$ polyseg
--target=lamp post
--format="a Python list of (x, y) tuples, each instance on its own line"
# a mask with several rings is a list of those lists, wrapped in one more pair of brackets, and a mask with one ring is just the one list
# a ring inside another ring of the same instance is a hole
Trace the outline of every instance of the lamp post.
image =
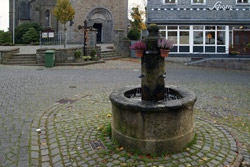
[(86, 21), (85, 19), (84, 24), (83, 26), (79, 25), (78, 28), (79, 30), (83, 29), (84, 31), (84, 49), (83, 47), (84, 56), (86, 56), (86, 46), (88, 42), (88, 33), (89, 29), (93, 29), (92, 28), (91, 26), (87, 26), (87, 19)]
[(15, 44), (15, 0), (13, 0), (13, 44)]

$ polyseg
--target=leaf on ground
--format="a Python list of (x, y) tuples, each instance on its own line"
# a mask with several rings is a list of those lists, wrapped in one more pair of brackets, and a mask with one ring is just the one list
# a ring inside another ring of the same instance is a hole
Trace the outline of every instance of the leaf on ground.
[(139, 156), (141, 160), (142, 159), (145, 157), (142, 155)]
[(208, 159), (206, 158), (202, 158), (202, 160), (206, 161)]
[(189, 149), (191, 148), (186, 148), (187, 151), (191, 150)]
[(105, 115), (108, 117), (109, 117), (113, 116), (110, 114)]
[(127, 153), (128, 156), (132, 156), (132, 154), (128, 152)]
[(47, 143), (43, 142), (40, 144), (43, 146), (47, 145)]

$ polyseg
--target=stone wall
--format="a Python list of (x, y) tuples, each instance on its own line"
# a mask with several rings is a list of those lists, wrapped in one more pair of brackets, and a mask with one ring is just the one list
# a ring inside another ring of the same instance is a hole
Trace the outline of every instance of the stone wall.
[(8, 61), (9, 58), (14, 54), (19, 53), (20, 49), (18, 48), (14, 49), (4, 50), (0, 50), (0, 64), (1, 64)]
[(114, 34), (113, 43), (117, 51), (122, 55), (127, 56), (129, 57), (130, 55), (130, 50), (129, 48), (131, 44), (131, 41), (129, 40), (124, 40), (124, 32), (125, 31), (121, 30), (117, 29), (119, 30), (114, 30)]
[(250, 71), (250, 58), (228, 58), (222, 59), (216, 58), (212, 59), (214, 58), (203, 61), (196, 63), (192, 64), (191, 62), (189, 65), (201, 67), (218, 68), (227, 69), (242, 70), (246, 70)]
[[(50, 50), (55, 50), (55, 63), (71, 63), (75, 62), (75, 52), (77, 51), (81, 51), (83, 56), (83, 47), (76, 47), (74, 48), (58, 49), (48, 48), (50, 49), (46, 48), (38, 49), (36, 55), (37, 64), (44, 64), (45, 62), (45, 51)], [(90, 55), (91, 52), (94, 48), (97, 52), (97, 54), (100, 54), (101, 50), (101, 47), (86, 47), (86, 55)]]

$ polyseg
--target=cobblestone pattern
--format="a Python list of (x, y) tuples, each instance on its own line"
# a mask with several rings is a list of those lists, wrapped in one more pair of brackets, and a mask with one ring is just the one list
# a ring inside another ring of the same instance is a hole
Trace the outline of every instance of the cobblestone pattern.
[[(111, 90), (107, 88), (122, 87), (126, 85), (139, 84), (140, 80), (136, 78), (140, 73), (140, 61), (132, 59), (123, 60), (121, 61), (108, 61), (104, 64), (84, 67), (56, 67), (52, 69), (47, 69), (43, 67), (28, 67), (0, 66), (0, 167), (11, 166), (60, 166), (61, 163), (70, 166), (76, 165), (87, 166), (91, 166), (95, 160), (94, 156), (99, 155), (103, 160), (101, 164), (109, 166), (118, 161), (109, 162), (110, 152), (106, 150), (101, 150), (103, 153), (94, 154), (89, 145), (89, 140), (99, 138), (100, 132), (96, 128), (109, 122), (110, 118), (105, 116), (111, 112), (109, 104), (108, 96)], [(221, 145), (228, 141), (238, 139), (239, 143), (235, 143), (240, 148), (239, 152), (243, 155), (243, 166), (248, 167), (250, 160), (250, 142), (249, 138), (250, 118), (250, 76), (249, 72), (244, 71), (220, 70), (192, 67), (188, 67), (178, 64), (167, 63), (167, 84), (182, 86), (191, 89), (197, 94), (198, 98), (195, 107), (195, 113), (197, 117), (206, 119), (197, 119), (197, 132), (210, 136)], [(170, 155), (169, 157), (172, 161), (159, 161), (149, 158), (142, 161), (136, 155), (128, 156), (125, 151), (116, 153), (116, 148), (109, 143), (110, 139), (106, 138), (106, 146), (114, 152), (112, 159), (117, 160), (122, 158), (119, 162), (136, 164), (137, 163), (152, 166), (159, 163), (159, 166), (166, 166), (170, 163), (177, 163)], [(55, 102), (70, 97), (78, 99), (75, 103), (69, 104), (61, 104)], [(226, 143), (226, 146), (219, 149), (222, 151), (215, 151), (218, 155), (223, 151), (236, 152), (231, 147), (231, 143)], [(225, 158), (221, 162), (226, 163), (233, 162), (238, 155), (236, 154), (230, 154), (234, 156)], [(203, 156), (208, 160), (196, 161), (204, 164), (200, 166), (209, 166), (205, 162), (217, 159)], [(203, 124), (212, 129), (212, 135), (202, 128)], [(177, 164), (184, 165), (190, 161), (181, 162), (178, 157)], [(75, 149), (76, 153), (69, 153), (72, 151), (69, 146), (77, 146)], [(225, 141), (222, 137), (214, 138), (214, 136), (223, 135), (228, 137)], [(209, 143), (209, 137), (205, 137), (204, 143)], [(41, 132), (40, 137), (36, 131), (41, 127)], [(78, 119), (65, 121), (68, 119), (77, 117)], [(214, 144), (212, 139), (212, 148), (216, 148)], [(81, 132), (74, 131), (79, 128)], [(79, 115), (84, 112), (85, 116)], [(84, 118), (88, 120), (82, 120), (79, 118)], [(76, 126), (81, 124), (81, 128)], [(87, 150), (83, 154), (82, 150)], [(184, 155), (184, 159), (189, 157)], [(78, 113), (78, 117), (74, 115)], [(79, 96), (73, 96), (79, 94)]]
[[(108, 117), (111, 110), (107, 92), (102, 94), (96, 92), (89, 95), (80, 95), (76, 97), (84, 97), (72, 104), (67, 104), (58, 108), (53, 108), (49, 111), (41, 115), (40, 119), (33, 123), (32, 141), (38, 141), (33, 147), (31, 155), (37, 155), (31, 158), (32, 165), (37, 166), (41, 160), (43, 166), (121, 166), (172, 166), (176, 165), (181, 166), (195, 166), (199, 165), (208, 166), (226, 166), (234, 163), (238, 155), (239, 150), (238, 150), (235, 139), (230, 132), (215, 122), (209, 120), (205, 120), (201, 118), (196, 118), (196, 137), (198, 141), (184, 152), (171, 155), (162, 155), (162, 157), (153, 157), (135, 154), (133, 155), (123, 149), (121, 150), (118, 145), (113, 144), (111, 139), (107, 137), (102, 138), (101, 133), (98, 128), (103, 127), (112, 119)], [(101, 138), (108, 149), (97, 151), (98, 152), (93, 151), (88, 141), (95, 141)], [(41, 134), (36, 132), (36, 128), (41, 129)], [(37, 154), (37, 149), (40, 144), (40, 149)]]

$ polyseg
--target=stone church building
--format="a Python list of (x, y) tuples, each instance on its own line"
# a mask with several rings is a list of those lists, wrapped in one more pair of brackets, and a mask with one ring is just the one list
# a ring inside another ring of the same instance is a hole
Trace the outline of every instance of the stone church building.
[[(68, 33), (76, 34), (78, 32), (82, 32), (82, 30), (78, 30), (78, 26), (83, 24), (84, 20), (88, 20), (88, 26), (91, 26), (97, 30), (97, 42), (109, 43), (113, 41), (114, 35), (114, 30), (123, 30), (125, 37), (127, 33), (128, 21), (128, 0), (71, 0), (72, 5), (75, 10), (75, 16), (73, 20), (67, 24), (68, 28)], [(11, 32), (13, 28), (13, 13), (15, 13), (15, 24), (16, 26), (24, 22), (31, 22), (38, 23), (41, 27), (54, 30), (56, 32), (62, 32), (63, 30), (62, 26), (56, 19), (53, 15), (52, 12), (56, 5), (56, 0), (15, 0), (16, 4), (15, 10), (13, 10), (13, 0), (9, 0), (10, 4), (10, 27)]]

